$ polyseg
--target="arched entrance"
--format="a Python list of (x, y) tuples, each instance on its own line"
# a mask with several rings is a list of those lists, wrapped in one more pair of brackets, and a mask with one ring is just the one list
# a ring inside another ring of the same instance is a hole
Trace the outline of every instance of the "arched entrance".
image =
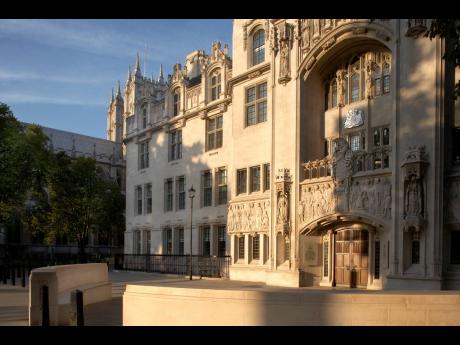
[(359, 287), (366, 288), (368, 283), (369, 265), (369, 232), (364, 229), (343, 228), (336, 230), (334, 238), (334, 264), (334, 285), (339, 286)]
[[(300, 267), (303, 281), (301, 282), (302, 286), (315, 286), (375, 289), (381, 289), (384, 275), (388, 268), (388, 241), (385, 226), (376, 219), (364, 215), (342, 214), (337, 213), (328, 215), (309, 223), (299, 231), (300, 237), (299, 251)], [(317, 250), (316, 259), (308, 260), (309, 255), (316, 246)]]

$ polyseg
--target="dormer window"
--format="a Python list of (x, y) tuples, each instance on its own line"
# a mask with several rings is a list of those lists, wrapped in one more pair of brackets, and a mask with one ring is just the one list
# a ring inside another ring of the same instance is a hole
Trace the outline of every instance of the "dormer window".
[(221, 75), (220, 70), (218, 70), (212, 74), (211, 77), (211, 101), (217, 100), (219, 98), (221, 91)]
[(265, 33), (263, 29), (259, 29), (253, 36), (253, 56), (252, 63), (253, 61), (253, 66), (261, 63), (264, 62), (265, 58)]
[(179, 88), (174, 91), (173, 100), (173, 116), (177, 116), (179, 114), (180, 106), (180, 90)]

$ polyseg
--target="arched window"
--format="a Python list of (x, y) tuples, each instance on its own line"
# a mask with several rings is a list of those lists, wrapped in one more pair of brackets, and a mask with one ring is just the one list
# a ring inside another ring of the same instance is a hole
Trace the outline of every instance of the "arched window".
[(180, 106), (180, 89), (178, 88), (174, 91), (173, 102), (173, 116), (177, 116), (179, 114)]
[(351, 77), (351, 97), (350, 102), (355, 102), (360, 100), (360, 82), (361, 80), (360, 75), (361, 71), (360, 66), (360, 61), (359, 57), (355, 57), (352, 62), (351, 71), (350, 69)]
[(330, 89), (330, 84), (328, 83), (326, 83), (325, 90), (325, 100), (324, 98), (325, 104), (324, 103), (325, 110), (327, 110), (331, 107), (329, 105), (330, 101), (329, 103)]
[(142, 117), (142, 128), (145, 129), (147, 125), (147, 111), (146, 107), (143, 108)]
[(388, 63), (385, 63), (383, 66), (383, 93), (389, 93), (390, 91), (390, 67)]
[(377, 66), (374, 70), (374, 84), (375, 96), (380, 96), (382, 92), (382, 79), (381, 70), (380, 66)]
[(253, 36), (253, 44), (252, 48), (253, 50), (253, 54), (252, 65), (256, 65), (263, 62), (265, 59), (265, 33), (263, 29), (259, 29)]
[(344, 103), (347, 104), (349, 103), (348, 91), (349, 89), (349, 83), (348, 76), (346, 75), (343, 80), (343, 90), (344, 94), (343, 95)]
[(334, 79), (331, 86), (331, 104), (332, 108), (337, 107), (337, 82), (335, 78)]
[(213, 101), (218, 99), (220, 95), (221, 91), (221, 75), (220, 70), (218, 70), (214, 72), (211, 77), (211, 100)]

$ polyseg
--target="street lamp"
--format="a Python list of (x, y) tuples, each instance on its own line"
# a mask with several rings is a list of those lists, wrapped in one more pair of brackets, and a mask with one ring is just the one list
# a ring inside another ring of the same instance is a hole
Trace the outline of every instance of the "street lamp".
[(190, 224), (190, 280), (192, 280), (192, 228), (193, 210), (193, 200), (195, 196), (195, 190), (192, 184), (192, 187), (188, 190), (189, 194), (189, 197), (191, 201), (191, 205)]

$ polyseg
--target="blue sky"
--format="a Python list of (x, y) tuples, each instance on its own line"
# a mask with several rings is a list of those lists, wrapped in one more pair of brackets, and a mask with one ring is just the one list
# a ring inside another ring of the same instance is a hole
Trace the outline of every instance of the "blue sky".
[(213, 41), (219, 40), (223, 44), (228, 42), (231, 53), (232, 20), (163, 20), (0, 20), (0, 102), (7, 103), (20, 121), (37, 123), (44, 126), (75, 132), (96, 137), (105, 138), (107, 108), (112, 88), (116, 88), (116, 81), (120, 80), (123, 86), (127, 76), (128, 65), (134, 65), (136, 54), (139, 50), (142, 72), (145, 60), (146, 75), (157, 77), (160, 63), (163, 64), (164, 75), (171, 74), (174, 63), (178, 62), (183, 65), (187, 54), (195, 49), (204, 49), (208, 54)]

